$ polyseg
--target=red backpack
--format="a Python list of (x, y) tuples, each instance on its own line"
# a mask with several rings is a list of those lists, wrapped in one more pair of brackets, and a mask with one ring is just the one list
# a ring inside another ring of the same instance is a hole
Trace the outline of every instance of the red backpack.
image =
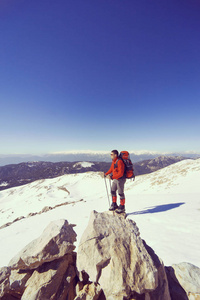
[(119, 157), (120, 158), (121, 158), (125, 165), (125, 174), (126, 178), (131, 179), (132, 177), (134, 181), (135, 178), (133, 164), (130, 158), (129, 152), (127, 151), (121, 151)]

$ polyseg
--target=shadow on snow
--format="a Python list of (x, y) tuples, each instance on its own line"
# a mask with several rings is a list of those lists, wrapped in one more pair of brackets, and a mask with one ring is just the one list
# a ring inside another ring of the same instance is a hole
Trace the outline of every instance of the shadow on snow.
[(127, 213), (127, 215), (137, 215), (141, 214), (156, 213), (164, 212), (169, 210), (177, 208), (186, 203), (182, 202), (179, 202), (181, 203), (174, 203), (161, 205), (150, 207), (144, 210), (140, 211), (133, 212), (131, 213)]

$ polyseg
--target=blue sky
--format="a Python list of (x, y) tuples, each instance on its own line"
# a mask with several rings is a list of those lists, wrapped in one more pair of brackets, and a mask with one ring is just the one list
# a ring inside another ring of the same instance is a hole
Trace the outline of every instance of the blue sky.
[(35, 154), (76, 149), (109, 150), (115, 148), (133, 150), (181, 151), (192, 150), (200, 152), (200, 5), (199, 0), (138, 1), (134, 0), (57, 0), (32, 1), (22, 0), (0, 0), (0, 9), (0, 146), (0, 154), (25, 153)]

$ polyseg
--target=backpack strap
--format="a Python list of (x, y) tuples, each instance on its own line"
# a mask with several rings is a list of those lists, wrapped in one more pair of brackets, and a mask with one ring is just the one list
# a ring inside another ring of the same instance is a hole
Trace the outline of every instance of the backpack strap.
[(114, 165), (114, 169), (117, 168), (117, 164), (119, 160), (119, 158), (118, 158)]
[(117, 160), (114, 165), (114, 168), (116, 168), (119, 160), (120, 160), (124, 163), (123, 159), (119, 156)]
[(117, 168), (117, 164), (120, 159), (123, 163), (125, 167), (124, 169), (124, 173), (122, 177), (119, 178), (123, 178), (127, 176), (125, 176), (126, 172), (126, 165), (121, 157), (119, 156), (117, 160), (114, 165), (114, 169)]

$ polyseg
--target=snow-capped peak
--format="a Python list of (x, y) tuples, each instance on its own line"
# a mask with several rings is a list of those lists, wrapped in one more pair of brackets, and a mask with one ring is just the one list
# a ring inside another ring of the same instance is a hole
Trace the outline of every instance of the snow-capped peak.
[(92, 167), (94, 164), (95, 163), (87, 162), (78, 162), (74, 164), (73, 167), (88, 168)]

